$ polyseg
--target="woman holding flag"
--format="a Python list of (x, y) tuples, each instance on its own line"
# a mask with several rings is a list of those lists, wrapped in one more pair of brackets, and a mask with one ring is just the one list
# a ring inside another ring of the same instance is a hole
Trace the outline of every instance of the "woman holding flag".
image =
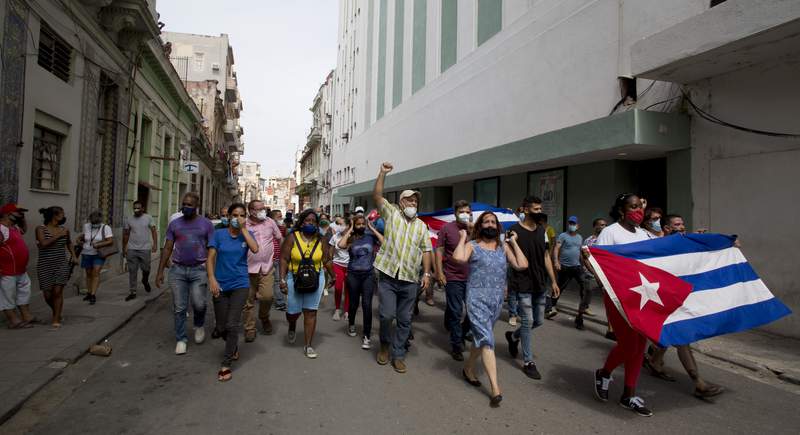
[[(647, 338), (632, 328), (618, 310), (607, 294), (604, 292), (604, 303), (608, 320), (617, 337), (617, 343), (609, 354), (603, 367), (595, 372), (595, 396), (602, 401), (607, 401), (612, 372), (620, 365), (625, 365), (624, 391), (619, 404), (641, 416), (652, 416), (652, 411), (645, 406), (643, 399), (635, 395), (635, 391), (643, 361)], [(648, 240), (654, 237), (640, 227), (644, 217), (644, 211), (641, 199), (636, 194), (626, 193), (618, 196), (610, 212), (610, 217), (616, 222), (602, 230), (595, 245), (618, 245)], [(589, 251), (584, 251), (587, 256)]]

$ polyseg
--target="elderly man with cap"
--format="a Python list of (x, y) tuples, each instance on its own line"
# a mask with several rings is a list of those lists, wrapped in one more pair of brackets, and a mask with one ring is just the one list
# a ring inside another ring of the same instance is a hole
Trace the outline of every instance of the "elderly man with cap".
[[(419, 286), (419, 271), (421, 265), (424, 273), (421, 284), (422, 289), (426, 289), (431, 285), (432, 255), (432, 247), (427, 227), (417, 216), (417, 209), (420, 198), (420, 192), (409, 190), (403, 191), (399, 197), (398, 205), (390, 204), (383, 196), (385, 176), (393, 170), (393, 164), (385, 162), (381, 166), (373, 191), (373, 198), (385, 222), (384, 241), (373, 265), (380, 273), (378, 286), (380, 325), (380, 350), (377, 356), (377, 362), (381, 365), (387, 364), (390, 359), (395, 372), (404, 373), (408, 370), (405, 363), (406, 343), (410, 334), (412, 310)], [(396, 327), (392, 335), (391, 330), (392, 322), (396, 318)]]
[[(553, 262), (557, 275), (557, 283), (559, 288), (564, 289), (573, 278), (579, 286), (581, 299), (578, 310), (578, 315), (575, 320), (576, 329), (583, 330), (583, 317), (590, 305), (591, 297), (591, 290), (586, 288), (583, 278), (584, 274), (581, 262), (581, 249), (583, 242), (582, 236), (577, 232), (579, 227), (577, 216), (569, 216), (567, 230), (557, 237), (553, 253)], [(548, 300), (546, 318), (550, 319), (557, 314), (556, 309), (558, 298), (554, 296)]]
[[(29, 309), (29, 303), (31, 292), (31, 281), (26, 271), (29, 258), (29, 251), (22, 236), (24, 232), (24, 214), (27, 210), (19, 207), (15, 204), (10, 203), (0, 207), (0, 308), (6, 317), (7, 322), (10, 329), (30, 328), (34, 319)], [(18, 308), (20, 315), (16, 314)]]

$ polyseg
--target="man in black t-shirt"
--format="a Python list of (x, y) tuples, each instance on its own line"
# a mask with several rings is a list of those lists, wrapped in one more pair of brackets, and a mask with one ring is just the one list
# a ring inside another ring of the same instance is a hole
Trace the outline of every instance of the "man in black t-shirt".
[(512, 357), (516, 358), (520, 341), (522, 342), (522, 351), (524, 363), (523, 370), (526, 375), (534, 379), (541, 379), (541, 375), (533, 361), (531, 341), (532, 329), (541, 325), (544, 318), (544, 310), (548, 291), (546, 284), (548, 276), (554, 298), (559, 296), (560, 290), (557, 286), (550, 257), (545, 239), (545, 228), (537, 224), (543, 217), (541, 199), (531, 196), (524, 199), (522, 206), (526, 215), (523, 221), (514, 225), (511, 229), (518, 235), (517, 241), (528, 261), (529, 267), (526, 271), (512, 271), (509, 280), (509, 293), (516, 296), (518, 303), (518, 313), (521, 319), (521, 326), (513, 332), (506, 332), (506, 337)]

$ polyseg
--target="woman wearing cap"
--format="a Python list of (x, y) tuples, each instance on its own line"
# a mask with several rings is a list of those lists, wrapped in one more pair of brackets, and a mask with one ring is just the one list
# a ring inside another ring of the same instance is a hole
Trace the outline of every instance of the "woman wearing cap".
[(491, 390), (490, 406), (497, 407), (503, 399), (498, 383), (493, 328), (501, 312), (506, 285), (506, 269), (507, 265), (519, 271), (528, 269), (528, 261), (517, 242), (517, 234), (512, 231), (504, 244), (500, 239), (501, 229), (499, 221), (494, 213), (488, 211), (481, 214), (474, 225), (470, 242), (465, 228), (459, 231), (460, 239), (452, 257), (455, 261), (463, 263), (469, 262), (470, 272), (467, 284), (467, 309), (474, 345), (462, 371), (462, 375), (469, 384), (476, 387), (481, 385), (474, 373), (475, 362), (481, 356), (486, 373), (489, 378)]
[(61, 327), (63, 300), (63, 290), (68, 281), (73, 264), (77, 264), (77, 258), (70, 242), (70, 231), (63, 226), (66, 222), (63, 208), (56, 206), (39, 209), (43, 217), (44, 224), (36, 228), (36, 241), (39, 251), (37, 266), (39, 285), (43, 293), (46, 302), (52, 311), (51, 328), (56, 329)]
[(84, 231), (77, 241), (83, 245), (81, 252), (81, 267), (85, 270), (88, 292), (83, 300), (88, 301), (90, 305), (96, 304), (96, 295), (99, 285), (99, 278), (100, 272), (105, 262), (105, 258), (100, 256), (98, 249), (113, 244), (113, 233), (110, 227), (102, 222), (102, 215), (100, 211), (95, 211), (89, 214), (89, 222), (84, 224)]

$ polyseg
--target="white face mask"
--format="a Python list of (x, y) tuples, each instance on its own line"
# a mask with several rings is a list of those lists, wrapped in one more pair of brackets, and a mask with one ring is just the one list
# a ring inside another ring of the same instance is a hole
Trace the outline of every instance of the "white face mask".
[(519, 215), (518, 216), (520, 221), (524, 221), (526, 216), (525, 213), (519, 213)]
[(410, 219), (415, 217), (417, 213), (417, 208), (415, 207), (405, 207), (403, 211), (406, 216)]
[(571, 232), (576, 232), (577, 230), (577, 225), (572, 225), (572, 224), (568, 226), (568, 230)]
[(266, 210), (261, 210), (256, 213), (256, 218), (261, 221), (262, 221), (266, 220), (267, 216)]
[(471, 221), (471, 213), (460, 213), (458, 216), (458, 221), (461, 223), (465, 224)]

